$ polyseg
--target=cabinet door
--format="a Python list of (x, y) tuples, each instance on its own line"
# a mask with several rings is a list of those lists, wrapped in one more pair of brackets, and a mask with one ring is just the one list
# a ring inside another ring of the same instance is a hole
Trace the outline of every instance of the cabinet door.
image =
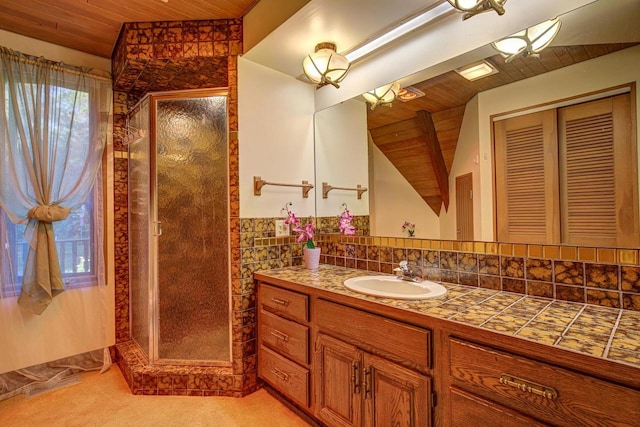
[(364, 398), (364, 421), (366, 426), (422, 427), (431, 425), (432, 414), (431, 397), (431, 382), (429, 378), (384, 359), (364, 352), (364, 367), (362, 391)]
[(315, 344), (314, 356), (315, 360), (314, 385), (315, 391), (315, 407), (314, 414), (321, 422), (329, 426), (359, 426), (362, 422), (361, 379), (362, 353), (355, 347), (320, 333)]

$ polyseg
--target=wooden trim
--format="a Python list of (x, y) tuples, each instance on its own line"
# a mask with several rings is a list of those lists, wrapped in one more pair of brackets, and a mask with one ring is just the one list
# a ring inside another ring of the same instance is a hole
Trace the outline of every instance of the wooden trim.
[[(541, 111), (541, 109), (555, 109), (566, 106), (574, 105), (583, 102), (592, 101), (609, 97), (635, 90), (635, 81), (590, 92), (546, 102), (490, 115), (490, 121), (494, 122)], [(628, 88), (628, 90), (623, 89)]]

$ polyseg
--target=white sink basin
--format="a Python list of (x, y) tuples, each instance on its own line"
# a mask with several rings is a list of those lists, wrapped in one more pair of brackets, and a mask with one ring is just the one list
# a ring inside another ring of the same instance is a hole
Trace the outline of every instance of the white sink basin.
[(446, 295), (447, 291), (445, 287), (441, 285), (427, 280), (420, 282), (412, 282), (399, 279), (393, 276), (362, 276), (344, 280), (344, 286), (353, 291), (369, 295), (390, 298), (414, 300), (436, 298)]

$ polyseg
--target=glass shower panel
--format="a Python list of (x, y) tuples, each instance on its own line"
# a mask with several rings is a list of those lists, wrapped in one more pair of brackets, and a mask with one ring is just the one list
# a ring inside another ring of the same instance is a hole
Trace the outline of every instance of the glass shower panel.
[(231, 361), (229, 303), (227, 113), (226, 96), (212, 97), (158, 99), (156, 105), (156, 188), (155, 196), (159, 226), (157, 241), (157, 324), (158, 328), (157, 353), (158, 360), (182, 360)]
[(151, 268), (148, 248), (151, 212), (150, 207), (150, 172), (149, 168), (150, 160), (149, 137), (149, 99), (145, 98), (137, 110), (130, 115), (129, 123), (133, 128), (145, 130), (145, 138), (129, 144), (129, 242), (130, 306), (130, 321), (132, 337), (149, 357), (150, 350), (150, 309), (149, 304)]

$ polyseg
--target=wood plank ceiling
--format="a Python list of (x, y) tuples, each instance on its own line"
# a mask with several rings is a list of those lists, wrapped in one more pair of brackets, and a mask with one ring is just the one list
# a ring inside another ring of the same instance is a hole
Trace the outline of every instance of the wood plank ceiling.
[(258, 0), (92, 0), (0, 0), (0, 29), (12, 32), (106, 58), (110, 57), (122, 24), (128, 22), (167, 21), (238, 18), (243, 16)]
[[(544, 50), (538, 58), (517, 58), (507, 64), (499, 54), (486, 59), (498, 69), (499, 73), (474, 81), (468, 81), (453, 70), (412, 86), (426, 95), (407, 102), (395, 101), (391, 108), (380, 107), (368, 111), (368, 128), (373, 141), (436, 214), (440, 214), (442, 204), (447, 209), (449, 196), (448, 177), (453, 161), (466, 103), (480, 92), (544, 73), (633, 46), (639, 43), (620, 43), (578, 46), (552, 46)], [(435, 137), (429, 125), (429, 117), (432, 121)]]

